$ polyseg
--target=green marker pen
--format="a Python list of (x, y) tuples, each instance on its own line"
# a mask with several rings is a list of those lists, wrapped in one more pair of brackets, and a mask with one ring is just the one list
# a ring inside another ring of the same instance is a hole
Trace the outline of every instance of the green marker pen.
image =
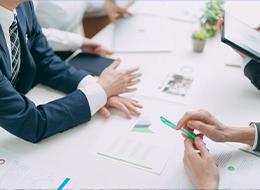
[[(161, 116), (160, 118), (162, 122), (168, 126), (173, 129), (176, 129), (176, 125), (172, 123), (172, 122), (165, 118), (166, 117)], [(193, 140), (197, 137), (196, 136), (194, 133), (190, 132), (187, 130), (183, 128), (179, 129), (181, 130), (183, 134), (187, 136), (189, 138)]]

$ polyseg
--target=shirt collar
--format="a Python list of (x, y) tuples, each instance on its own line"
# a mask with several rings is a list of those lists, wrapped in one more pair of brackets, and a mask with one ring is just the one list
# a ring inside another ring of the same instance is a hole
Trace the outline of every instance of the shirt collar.
[(14, 15), (16, 14), (16, 10), (12, 11), (9, 10), (1, 6), (0, 7), (0, 24), (2, 27), (3, 31), (8, 31), (9, 33), (9, 29), (14, 20)]

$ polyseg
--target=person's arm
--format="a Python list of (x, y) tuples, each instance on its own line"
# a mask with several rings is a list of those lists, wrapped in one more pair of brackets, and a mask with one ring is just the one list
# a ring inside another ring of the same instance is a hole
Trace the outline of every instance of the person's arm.
[(104, 55), (111, 54), (111, 51), (110, 51), (106, 49), (100, 44), (91, 39), (87, 38), (75, 33), (63, 31), (57, 29), (51, 28), (43, 28), (42, 30), (44, 35), (45, 35), (50, 46), (54, 51), (75, 51), (79, 49), (80, 49), (84, 52), (88, 53), (92, 53), (100, 55)]
[(41, 27), (38, 22), (31, 2), (27, 3), (23, 3), (27, 9), (26, 12), (28, 18), (29, 18), (27, 22), (30, 27), (30, 33), (28, 34), (31, 42), (30, 49), (31, 54), (36, 64), (37, 68), (37, 82), (42, 83), (55, 89), (68, 93), (72, 92), (76, 90), (79, 83), (82, 79), (88, 75), (87, 71), (78, 70), (64, 63), (60, 58), (55, 55), (53, 51), (49, 46), (46, 38), (42, 32)]
[(219, 184), (219, 172), (215, 161), (211, 156), (203, 142), (199, 137), (196, 137), (193, 143), (192, 140), (188, 139), (185, 140), (184, 145), (185, 148), (183, 162), (184, 162), (184, 166), (189, 177), (191, 181), (197, 189), (217, 189)]
[(37, 106), (25, 96), (17, 92), (7, 78), (0, 72), (0, 116), (0, 126), (12, 134), (27, 141), (35, 143), (39, 142), (43, 139), (63, 131), (67, 130), (87, 121), (91, 120), (91, 114), (88, 102), (83, 92), (79, 90), (73, 92), (63, 98), (50, 102), (46, 104)]
[(245, 75), (257, 89), (260, 90), (260, 63), (255, 61), (255, 60), (252, 59), (245, 65), (244, 72)]
[[(259, 63), (256, 61), (245, 55), (237, 50), (235, 50), (244, 60), (241, 65), (245, 75), (258, 90), (260, 90), (260, 63)], [(221, 31), (222, 23), (224, 22), (222, 17), (221, 17), (218, 19), (217, 26), (219, 32)], [(256, 30), (259, 31), (259, 27), (257, 27)]]
[(108, 16), (111, 21), (115, 21), (117, 19), (121, 17), (129, 16), (133, 15), (127, 10), (127, 6), (125, 7), (121, 7), (116, 4), (114, 0), (103, 0), (105, 1), (104, 3), (104, 7)]
[(53, 48), (54, 51), (75, 51), (78, 49), (80, 49), (83, 43), (85, 38), (79, 34), (74, 33), (70, 32), (62, 31), (57, 29), (51, 28), (43, 28), (42, 30), (47, 39), (48, 42), (51, 48)]
[(118, 6), (116, 1), (112, 0), (104, 0), (102, 1), (92, 1), (88, 2), (87, 7), (87, 9), (85, 15), (87, 17), (98, 17), (108, 15), (109, 19), (112, 21), (113, 21), (119, 17), (124, 16), (129, 16), (132, 14), (126, 10), (134, 1), (133, 0), (129, 0), (121, 1), (122, 5)]
[(227, 126), (223, 124), (216, 119), (209, 112), (202, 110), (198, 110), (200, 111), (191, 112), (187, 112), (180, 120), (177, 125), (177, 130), (178, 130), (183, 127), (189, 130), (197, 130), (211, 139), (217, 142), (237, 142), (250, 145), (251, 146), (253, 146), (257, 140), (256, 135), (256, 131), (255, 127), (237, 127)]
[[(37, 106), (25, 96), (17, 91), (6, 77), (0, 72), (0, 126), (16, 136), (28, 141), (35, 143), (40, 141), (45, 138), (74, 127), (90, 120), (92, 114), (104, 105), (100, 104), (92, 109), (89, 102), (95, 102), (99, 93), (89, 95), (89, 89), (86, 84), (82, 89), (77, 89), (80, 82), (84, 80), (87, 76), (86, 72), (77, 70), (72, 67), (67, 65), (54, 55), (53, 51), (48, 46), (47, 40), (42, 33), (34, 14), (31, 2), (20, 4), (21, 13), (26, 14), (30, 33), (30, 51), (36, 63), (36, 71), (36, 82), (40, 82), (61, 91), (69, 94), (63, 98), (58, 99), (49, 103)], [(115, 70), (119, 63), (114, 63), (111, 67), (106, 69), (106, 71), (95, 85), (96, 87), (100, 87), (100, 92), (110, 97), (121, 92), (129, 90), (130, 84), (138, 78), (135, 73), (136, 69), (116, 71)], [(95, 83), (90, 83), (91, 87)], [(129, 101), (124, 103), (128, 105)]]

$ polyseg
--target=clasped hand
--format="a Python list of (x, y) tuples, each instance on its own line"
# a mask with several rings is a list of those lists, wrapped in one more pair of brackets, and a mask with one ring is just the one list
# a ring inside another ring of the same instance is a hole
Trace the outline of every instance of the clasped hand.
[(109, 109), (110, 108), (114, 108), (121, 111), (125, 114), (126, 118), (131, 119), (131, 115), (139, 116), (141, 113), (138, 111), (143, 107), (137, 101), (127, 98), (119, 97), (120, 94), (132, 92), (136, 91), (137, 89), (132, 87), (140, 82), (140, 77), (143, 75), (140, 73), (138, 73), (139, 69), (138, 67), (134, 67), (129, 69), (118, 69), (119, 66), (121, 62), (120, 60), (116, 60), (113, 64), (104, 70), (101, 74), (99, 80), (98, 78), (98, 83), (102, 86), (105, 91), (108, 98), (107, 103), (99, 112), (103, 117), (107, 118), (111, 115)]

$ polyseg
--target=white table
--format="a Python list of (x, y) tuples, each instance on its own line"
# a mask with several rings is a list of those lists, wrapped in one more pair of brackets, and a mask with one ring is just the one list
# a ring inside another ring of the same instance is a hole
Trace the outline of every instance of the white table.
[[(108, 120), (105, 120), (98, 115), (94, 116), (92, 121), (65, 132), (49, 138), (37, 144), (28, 143), (9, 134), (2, 129), (0, 131), (0, 145), (5, 148), (22, 156), (24, 160), (33, 158), (36, 163), (45, 167), (64, 171), (69, 176), (77, 183), (79, 188), (158, 188), (162, 189), (181, 188), (181, 186), (176, 186), (176, 181), (181, 180), (187, 184), (188, 177), (178, 177), (185, 175), (182, 163), (182, 152), (174, 154), (172, 154), (166, 166), (161, 175), (157, 175), (116, 163), (109, 160), (101, 159), (93, 155), (90, 151), (95, 142), (105, 128), (112, 128), (118, 125), (128, 125), (129, 121), (124, 119), (120, 114), (116, 113)], [(114, 57), (121, 57), (124, 63), (123, 67), (135, 66), (138, 65), (141, 69), (145, 77), (150, 77), (151, 74), (157, 75), (159, 71), (163, 73), (162, 67), (169, 69), (177, 63), (182, 64), (191, 65), (196, 69), (197, 75), (196, 82), (196, 87), (192, 94), (190, 109), (207, 109), (223, 122), (229, 124), (241, 126), (247, 126), (250, 122), (259, 120), (260, 94), (243, 75), (242, 69), (224, 66), (228, 59), (232, 60), (236, 58), (236, 54), (231, 50), (220, 42), (219, 37), (209, 40), (203, 54), (196, 54), (192, 52), (191, 32), (197, 28), (197, 24), (188, 23), (176, 21), (171, 21), (169, 26), (174, 32), (171, 40), (175, 47), (173, 53), (143, 54), (119, 54)], [(172, 103), (149, 98), (140, 98), (144, 106), (143, 115), (151, 115), (159, 113), (176, 113), (176, 109), (180, 117), (184, 111), (179, 104)], [(49, 101), (63, 96), (64, 95), (43, 86), (38, 86), (27, 94), (36, 104), (45, 103)], [(95, 38), (105, 44), (109, 45), (112, 34), (113, 26), (110, 25), (99, 33)], [(182, 146), (182, 137), (177, 137), (173, 146)], [(174, 7), (177, 2), (169, 1), (168, 6)], [(143, 5), (136, 4), (133, 9), (139, 10)], [(152, 2), (154, 3), (160, 6), (159, 2)], [(151, 68), (148, 73), (146, 68)], [(186, 6), (184, 2), (183, 9)]]

